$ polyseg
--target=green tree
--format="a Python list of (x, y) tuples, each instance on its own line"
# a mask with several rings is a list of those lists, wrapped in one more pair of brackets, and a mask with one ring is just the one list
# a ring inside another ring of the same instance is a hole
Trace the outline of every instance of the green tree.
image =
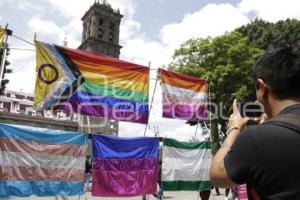
[(6, 75), (12, 72), (12, 69), (9, 68), (10, 63), (7, 59), (7, 58), (10, 53), (8, 46), (7, 45), (7, 50), (6, 54), (3, 59), (3, 54), (4, 49), (2, 47), (0, 50), (0, 61), (5, 58), (4, 69), (2, 79), (0, 91), (0, 95), (3, 95), (7, 85), (9, 82), (9, 81), (6, 77)]
[(300, 41), (300, 21), (295, 19), (291, 19), (281, 20), (275, 23), (273, 23), (267, 22), (261, 19), (255, 19), (255, 20), (248, 24), (240, 27), (235, 30), (241, 33), (245, 36), (249, 38), (251, 44), (261, 49), (266, 50), (269, 46), (269, 45), (278, 43), (280, 41), (285, 40), (293, 42)]
[[(204, 39), (191, 39), (181, 45), (179, 49), (175, 50), (173, 57), (173, 61), (169, 67), (181, 73), (209, 80), (210, 90), (214, 95), (214, 99), (211, 100), (218, 105), (218, 110), (222, 112), (225, 116), (229, 116), (232, 102), (235, 97), (240, 101), (251, 101), (255, 100), (255, 93), (253, 80), (250, 75), (251, 69), (255, 60), (262, 52), (261, 50), (251, 45), (249, 39), (238, 32), (231, 32), (218, 37), (213, 38), (209, 37)], [(219, 112), (217, 116), (214, 116), (215, 120), (212, 121), (211, 133), (213, 141), (213, 151), (217, 150), (219, 146), (218, 137), (218, 130), (217, 123), (221, 124), (223, 130), (225, 129), (227, 120), (222, 117)], [(212, 108), (211, 106), (211, 112), (217, 113)]]

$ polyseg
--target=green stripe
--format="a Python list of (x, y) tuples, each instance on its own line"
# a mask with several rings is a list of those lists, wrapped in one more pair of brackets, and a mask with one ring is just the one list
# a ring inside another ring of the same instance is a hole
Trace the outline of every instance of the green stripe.
[(178, 148), (185, 149), (211, 149), (211, 143), (210, 141), (198, 142), (189, 143), (187, 142), (180, 142), (176, 140), (167, 138), (166, 137), (163, 141), (163, 145), (166, 146)]
[(212, 185), (210, 181), (162, 181), (162, 190), (165, 191), (182, 191), (180, 190), (189, 191), (199, 191), (210, 190)]
[(131, 90), (124, 89), (115, 87), (109, 87), (101, 84), (97, 84), (86, 81), (80, 87), (80, 91), (83, 91), (93, 93), (97, 95), (113, 96), (114, 97), (123, 99), (132, 100), (143, 103), (147, 103), (149, 98), (148, 94), (146, 94), (142, 92)]

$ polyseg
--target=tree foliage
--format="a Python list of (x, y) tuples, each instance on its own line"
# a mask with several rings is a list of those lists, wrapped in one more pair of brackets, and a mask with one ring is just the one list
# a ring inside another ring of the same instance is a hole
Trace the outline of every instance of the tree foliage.
[(295, 19), (291, 19), (281, 20), (275, 23), (273, 23), (267, 22), (261, 19), (256, 19), (250, 23), (246, 25), (236, 29), (236, 30), (249, 38), (251, 44), (261, 49), (266, 50), (270, 45), (275, 44), (283, 40), (289, 41), (293, 42), (300, 41), (300, 21)]
[(0, 64), (2, 60), (3, 59), (4, 59), (5, 59), (4, 68), (2, 79), (0, 91), (0, 95), (3, 95), (7, 85), (9, 82), (9, 81), (6, 77), (6, 75), (12, 72), (12, 69), (9, 68), (10, 63), (7, 59), (7, 56), (8, 58), (10, 52), (8, 47), (7, 45), (7, 50), (6, 54), (3, 58), (3, 53), (4, 49), (2, 47), (0, 50)]

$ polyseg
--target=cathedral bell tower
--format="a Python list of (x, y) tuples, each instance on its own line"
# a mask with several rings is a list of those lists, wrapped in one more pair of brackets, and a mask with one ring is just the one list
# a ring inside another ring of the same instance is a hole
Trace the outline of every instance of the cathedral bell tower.
[(78, 49), (99, 53), (104, 54), (113, 57), (118, 58), (120, 53), (121, 46), (119, 44), (119, 39), (120, 25), (121, 19), (124, 15), (121, 15), (119, 10), (116, 11), (112, 9), (111, 5), (105, 0), (101, 3), (97, 0), (84, 15), (82, 18), (83, 23), (83, 27), (82, 42)]

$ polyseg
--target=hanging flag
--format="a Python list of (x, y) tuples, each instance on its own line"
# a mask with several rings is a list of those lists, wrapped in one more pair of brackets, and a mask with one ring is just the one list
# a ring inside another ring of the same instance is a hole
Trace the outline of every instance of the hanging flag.
[(26, 197), (33, 195), (38, 196), (70, 196), (83, 194), (84, 188), (85, 157), (87, 148), (87, 135), (82, 133), (53, 130), (41, 129), (30, 127), (18, 127), (0, 124), (0, 197), (7, 197), (11, 196)]
[(114, 197), (124, 197), (151, 194), (156, 192), (158, 177), (159, 151), (159, 138), (144, 137), (134, 138), (122, 138), (113, 136), (93, 135), (93, 171), (92, 194), (93, 196)]
[(163, 117), (168, 118), (174, 118), (192, 121), (206, 120), (208, 117), (207, 95), (208, 91), (208, 84), (206, 80), (200, 79), (161, 69), (160, 70), (160, 76), (162, 92), (163, 100)]
[(5, 31), (6, 33), (5, 29), (1, 28), (0, 29), (0, 48), (2, 48), (4, 43), (5, 35)]
[(164, 139), (163, 143), (162, 162), (162, 187), (163, 191), (176, 191), (180, 190), (191, 191), (199, 191), (210, 190), (211, 186), (209, 175), (209, 170), (211, 162), (211, 142), (207, 141), (194, 143), (180, 142), (173, 139)]
[(49, 109), (53, 105), (60, 104), (66, 112), (75, 112), (80, 114), (131, 122), (144, 123), (148, 123), (149, 73), (149, 68), (110, 57), (98, 54), (56, 46), (45, 44), (40, 42), (36, 42), (37, 52), (37, 77), (35, 93), (35, 106)]

